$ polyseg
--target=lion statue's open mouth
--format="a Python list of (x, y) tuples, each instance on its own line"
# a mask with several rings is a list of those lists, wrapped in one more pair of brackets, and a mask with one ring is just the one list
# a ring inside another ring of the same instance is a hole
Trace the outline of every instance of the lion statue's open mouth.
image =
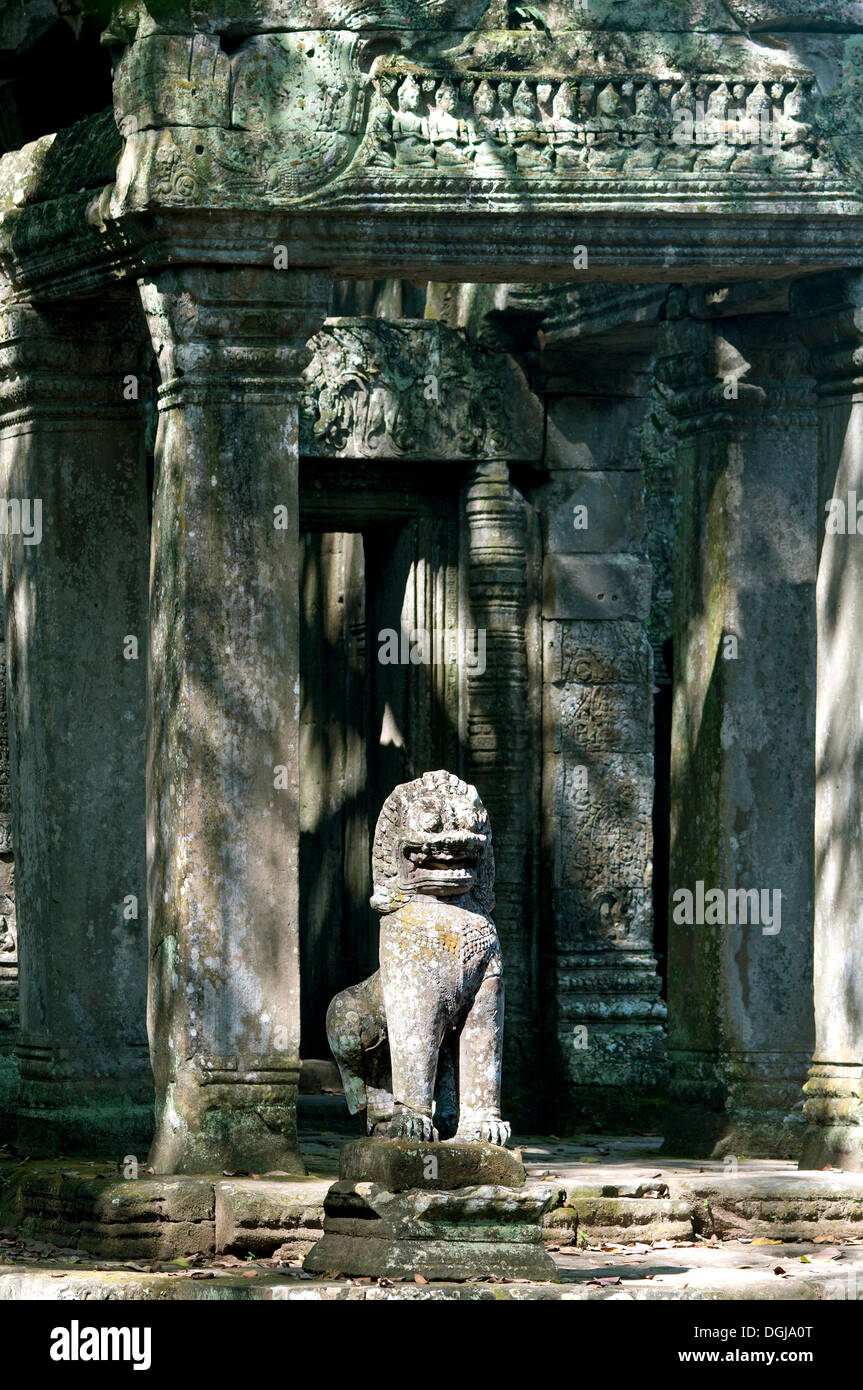
[(419, 838), (408, 837), (402, 842), (399, 869), (399, 884), (406, 891), (426, 893), (436, 896), (458, 896), (470, 891), (476, 882), (478, 862), (487, 842), (487, 837), (469, 832), (453, 832)]

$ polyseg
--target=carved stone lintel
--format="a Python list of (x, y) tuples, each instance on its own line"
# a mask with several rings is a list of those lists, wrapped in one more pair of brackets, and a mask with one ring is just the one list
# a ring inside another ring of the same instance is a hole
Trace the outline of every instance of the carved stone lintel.
[(301, 454), (323, 457), (388, 458), (451, 460), (485, 458), (537, 459), (542, 442), (542, 414), (538, 401), (531, 394), (521, 370), (511, 358), (470, 346), (461, 335), (434, 320), (376, 321), (345, 319), (328, 321), (326, 328), (312, 340), (313, 359), (306, 372), (301, 419)]

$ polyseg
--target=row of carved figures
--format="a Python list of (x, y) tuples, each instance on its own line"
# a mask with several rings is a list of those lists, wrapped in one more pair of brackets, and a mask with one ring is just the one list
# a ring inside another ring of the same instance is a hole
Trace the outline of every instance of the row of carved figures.
[(372, 120), (378, 148), (373, 163), (386, 167), (472, 171), (481, 174), (593, 168), (723, 169), (734, 168), (811, 170), (817, 144), (807, 116), (812, 93), (797, 81), (730, 83), (717, 79), (698, 81), (622, 80), (605, 84), (496, 79), (455, 83), (448, 77), (407, 75), (383, 79)]

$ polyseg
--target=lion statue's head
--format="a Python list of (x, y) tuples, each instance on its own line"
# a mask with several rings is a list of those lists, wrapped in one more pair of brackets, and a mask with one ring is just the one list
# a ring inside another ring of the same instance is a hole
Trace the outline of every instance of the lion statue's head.
[(372, 854), (373, 894), (370, 905), (383, 916), (411, 901), (418, 891), (441, 898), (458, 897), (470, 892), (479, 907), (491, 915), (494, 905), (494, 862), (489, 817), (475, 787), (444, 770), (427, 772), (414, 781), (397, 786), (384, 803), (376, 827)]

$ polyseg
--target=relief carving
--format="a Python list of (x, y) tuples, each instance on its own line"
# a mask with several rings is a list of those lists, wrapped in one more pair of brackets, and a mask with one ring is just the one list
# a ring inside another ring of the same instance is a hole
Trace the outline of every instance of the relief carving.
[(335, 319), (311, 341), (315, 356), (306, 372), (301, 417), (301, 452), (311, 456), (447, 458), (533, 458), (541, 432), (538, 406), (515, 363), (472, 347), (457, 333), (434, 321), (405, 324)]
[(551, 74), (513, 68), (510, 53), (499, 55), (503, 70), (472, 70), (462, 61), (443, 70), (381, 55), (365, 71), (362, 34), (336, 28), (253, 35), (228, 58), (210, 35), (158, 34), (136, 40), (120, 57), (115, 85), (118, 122), (124, 134), (138, 133), (139, 147), (121, 166), (117, 186), (125, 192), (130, 184), (171, 204), (217, 204), (229, 198), (246, 205), (294, 202), (331, 190), (424, 192), (433, 182), (495, 181), (497, 193), (533, 182), (550, 192), (587, 178), (611, 194), (640, 180), (721, 192), (719, 178), (773, 183), (842, 182), (832, 145), (841, 146), (852, 174), (857, 166), (856, 58), (851, 44), (845, 86), (825, 102), (812, 74), (791, 63), (737, 77), (719, 72), (693, 76), (661, 70), (669, 57), (650, 65), (644, 54), (561, 47), (543, 59), (558, 68)]
[(349, 164), (358, 149), (366, 115), (366, 94), (363, 75), (356, 70), (353, 62), (357, 36), (320, 30), (296, 34), (267, 34), (247, 40), (232, 58), (233, 83), (230, 126), (247, 132), (252, 137), (252, 151), (258, 145), (261, 161), (259, 174), (272, 194), (282, 193), (292, 197), (303, 196), (326, 184)]
[(384, 67), (375, 77), (376, 97), (369, 164), (398, 170), (457, 173), (479, 178), (615, 175), (672, 175), (734, 172), (776, 177), (807, 172), (822, 177), (832, 170), (813, 124), (817, 94), (814, 84), (804, 85), (799, 76), (731, 83), (720, 74), (693, 81), (680, 77), (661, 80), (642, 75), (604, 80), (523, 76), (516, 84), (512, 76), (465, 76), (460, 83), (417, 69), (402, 73)]

